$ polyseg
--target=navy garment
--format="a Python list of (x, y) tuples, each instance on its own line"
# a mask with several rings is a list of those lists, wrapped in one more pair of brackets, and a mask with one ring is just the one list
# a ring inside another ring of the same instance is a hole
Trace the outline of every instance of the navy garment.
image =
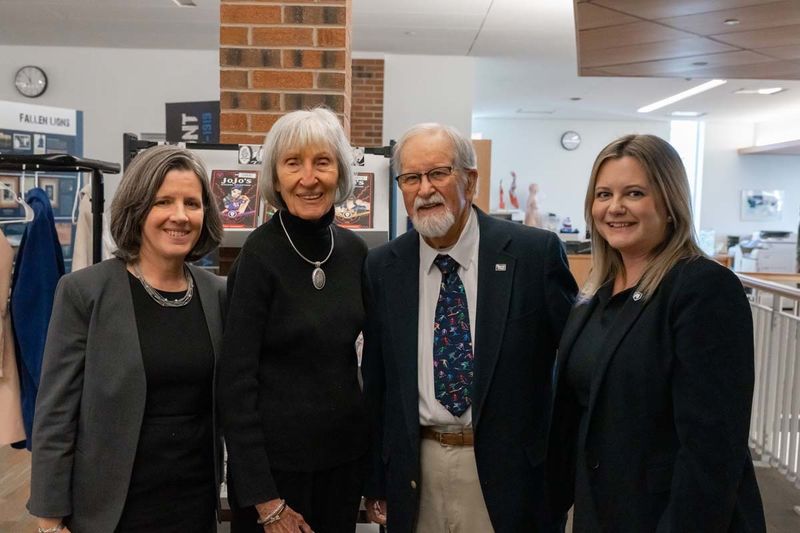
[(42, 188), (35, 188), (28, 191), (25, 200), (34, 210), (34, 219), (28, 223), (22, 237), (17, 254), (12, 283), (11, 304), (11, 314), (15, 335), (15, 343), (21, 386), (23, 420), (27, 437), (25, 447), (30, 450), (35, 403), (38, 390), (44, 348), (57, 282), (65, 271), (62, 252), (54, 224), (54, 217), (49, 198)]

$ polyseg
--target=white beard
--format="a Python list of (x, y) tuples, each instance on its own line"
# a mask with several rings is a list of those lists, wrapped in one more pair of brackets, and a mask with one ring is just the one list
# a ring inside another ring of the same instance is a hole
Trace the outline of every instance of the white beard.
[[(429, 238), (438, 238), (444, 236), (451, 229), (455, 222), (455, 216), (445, 203), (443, 198), (438, 192), (427, 199), (416, 198), (414, 204), (414, 211), (411, 218), (414, 227), (417, 232), (424, 237)], [(440, 214), (433, 214), (419, 215), (419, 208), (433, 204), (441, 204), (445, 209), (444, 213)]]

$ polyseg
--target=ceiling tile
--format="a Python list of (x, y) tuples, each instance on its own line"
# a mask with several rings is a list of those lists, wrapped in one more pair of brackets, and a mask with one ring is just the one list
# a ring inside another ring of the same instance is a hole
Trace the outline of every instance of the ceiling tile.
[(646, 19), (656, 19), (689, 15), (740, 7), (773, 3), (776, 0), (594, 0), (593, 3), (604, 7), (611, 8), (632, 15)]
[(682, 31), (676, 30), (648, 21), (643, 21), (634, 23), (579, 31), (580, 46), (582, 50), (596, 50), (615, 47), (681, 39), (692, 37), (692, 35)]
[[(762, 5), (737, 8), (679, 17), (658, 19), (660, 22), (679, 29), (706, 36), (716, 34), (747, 31), (796, 24), (800, 24), (800, 3), (796, 0), (791, 0)], [(741, 21), (736, 25), (725, 25), (724, 20), (735, 19)]]
[(636, 22), (638, 19), (619, 12), (591, 4), (585, 3), (579, 3), (576, 7), (577, 27), (579, 30), (590, 29), (627, 23)]
[(800, 23), (788, 26), (759, 30), (712, 35), (711, 37), (718, 41), (744, 48), (759, 48), (774, 47), (800, 44)]
[(685, 39), (641, 44), (596, 50), (585, 50), (582, 46), (579, 52), (581, 66), (590, 68), (608, 65), (680, 58), (732, 51), (737, 51), (737, 48), (699, 37), (692, 37)]
[[(604, 66), (602, 70), (611, 74), (623, 76), (652, 76), (656, 77), (679, 76), (699, 77), (698, 71), (713, 68), (773, 62), (777, 60), (749, 51), (737, 51), (725, 53), (696, 56), (686, 58), (643, 62), (612, 66)], [(706, 65), (695, 65), (699, 62), (706, 63)]]

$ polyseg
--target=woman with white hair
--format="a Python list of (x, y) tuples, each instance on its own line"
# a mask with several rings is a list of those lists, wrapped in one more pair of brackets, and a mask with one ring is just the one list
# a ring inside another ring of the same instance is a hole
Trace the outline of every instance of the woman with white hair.
[(368, 248), (353, 232), (333, 225), (334, 205), (344, 202), (352, 189), (351, 166), (353, 152), (336, 116), (326, 109), (291, 112), (278, 120), (265, 138), (262, 192), (265, 201), (279, 209), (272, 219), (254, 231), (245, 243), (228, 279), (230, 305), (218, 378), (219, 409), (228, 450), (228, 468), (233, 532), (274, 532), (289, 531), (352, 532), (355, 528), (362, 487), (361, 461), (367, 446), (366, 420), (358, 379), (355, 346), (364, 318), (361, 288), (362, 265)]

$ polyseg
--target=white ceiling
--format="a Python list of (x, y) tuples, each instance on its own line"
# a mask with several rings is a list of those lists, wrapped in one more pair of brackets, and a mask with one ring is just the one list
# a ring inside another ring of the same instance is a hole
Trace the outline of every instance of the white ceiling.
[[(572, 0), (353, 0), (353, 52), (362, 53), (469, 55), (477, 59), (474, 112), (477, 117), (494, 117), (588, 119), (666, 119), (672, 110), (704, 111), (707, 119), (761, 121), (800, 113), (800, 81), (776, 83), (791, 90), (771, 96), (734, 96), (731, 91), (745, 87), (776, 86), (775, 81), (737, 80), (650, 115), (637, 115), (636, 108), (698, 84), (706, 80), (577, 77), (574, 13)], [(0, 0), (0, 45), (24, 45), (143, 48), (216, 49), (218, 45), (219, 0), (195, 0), (197, 8), (178, 8), (169, 0)], [(433, 73), (427, 83), (436, 82)]]

